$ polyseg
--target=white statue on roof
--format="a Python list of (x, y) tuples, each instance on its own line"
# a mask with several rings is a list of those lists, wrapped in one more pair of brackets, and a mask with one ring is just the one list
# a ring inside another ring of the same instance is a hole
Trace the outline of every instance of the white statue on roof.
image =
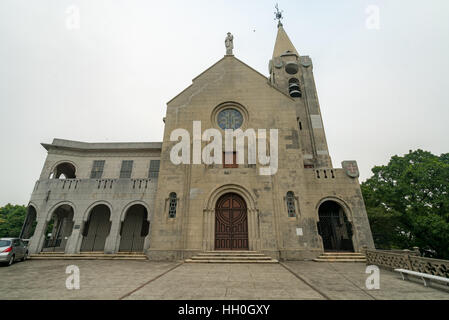
[(226, 51), (226, 55), (233, 55), (233, 47), (234, 49), (233, 42), (233, 36), (229, 31), (225, 40)]

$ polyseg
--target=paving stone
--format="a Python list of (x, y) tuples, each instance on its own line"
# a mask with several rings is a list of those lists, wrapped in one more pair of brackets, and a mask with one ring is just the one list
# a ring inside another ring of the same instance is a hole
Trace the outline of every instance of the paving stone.
[[(37, 260), (14, 264), (13, 266), (0, 268), (0, 299), (118, 299), (122, 297), (126, 299), (147, 299), (151, 300), (180, 299), (211, 300), (282, 299), (304, 300), (329, 298), (338, 300), (381, 299), (403, 300), (414, 299), (438, 299), (449, 300), (449, 287), (434, 284), (430, 287), (424, 287), (419, 280), (403, 281), (398, 274), (381, 269), (380, 290), (369, 290), (365, 287), (366, 273), (366, 266), (358, 263), (320, 263), (304, 261), (285, 262), (285, 265), (293, 271), (296, 276), (279, 264), (267, 266), (249, 265), (244, 268), (240, 265), (209, 265), (198, 268), (198, 264), (183, 264), (170, 271), (176, 264), (172, 263), (121, 261), (78, 261), (74, 262)], [(81, 290), (68, 290), (65, 286), (67, 275), (64, 270), (68, 264), (76, 264), (80, 269)]]

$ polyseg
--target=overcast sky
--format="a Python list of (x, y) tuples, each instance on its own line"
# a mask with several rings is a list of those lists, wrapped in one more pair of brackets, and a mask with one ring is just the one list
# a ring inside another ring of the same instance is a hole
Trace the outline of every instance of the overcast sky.
[[(217, 0), (200, 1), (88, 0), (84, 1), (46, 0), (0, 0), (0, 203), (27, 204), (34, 184), (38, 178), (46, 156), (46, 150), (39, 144), (57, 138), (93, 142), (162, 141), (166, 102), (190, 85), (192, 79), (225, 55), (224, 39), (228, 31), (234, 34), (234, 55), (268, 77), (268, 62), (271, 57), (277, 30), (274, 18), (274, 0)], [(370, 177), (372, 166), (386, 164), (391, 156), (420, 148), (439, 154), (449, 151), (449, 1), (357, 0), (325, 1), (279, 0), (279, 6), (284, 12), (284, 27), (301, 55), (311, 55), (329, 149), (335, 168), (344, 160), (357, 160), (361, 171), (361, 182)], [(373, 29), (373, 11), (367, 7), (375, 5), (379, 9), (380, 29)], [(74, 16), (79, 10), (79, 29)]]

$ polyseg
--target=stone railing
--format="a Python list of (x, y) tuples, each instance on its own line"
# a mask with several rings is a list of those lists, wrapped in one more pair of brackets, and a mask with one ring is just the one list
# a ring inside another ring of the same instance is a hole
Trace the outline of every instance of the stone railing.
[(311, 179), (315, 179), (325, 181), (329, 181), (334, 180), (340, 177), (345, 176), (344, 170), (340, 168), (308, 168), (306, 167), (304, 171), (307, 176)]
[(98, 194), (113, 194), (118, 193), (122, 194), (135, 192), (146, 193), (154, 193), (157, 187), (157, 179), (142, 178), (144, 179), (60, 179), (40, 180), (36, 182), (32, 195), (32, 199), (39, 198), (48, 198), (53, 197), (56, 195), (69, 195), (76, 197), (77, 195), (97, 193)]
[(365, 250), (367, 265), (374, 265), (391, 270), (399, 268), (444, 277), (449, 278), (449, 260), (444, 260), (434, 259), (417, 256), (415, 251), (404, 251), (400, 253), (397, 251), (392, 252), (384, 250)]
[(335, 179), (336, 169), (328, 168), (321, 168), (319, 169), (315, 169), (315, 174), (317, 179)]

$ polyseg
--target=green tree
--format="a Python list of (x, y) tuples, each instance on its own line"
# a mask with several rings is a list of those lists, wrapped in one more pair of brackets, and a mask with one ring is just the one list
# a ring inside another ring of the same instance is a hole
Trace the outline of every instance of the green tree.
[(5, 206), (0, 208), (0, 237), (19, 237), (27, 212), (26, 207), (21, 205), (14, 205), (8, 204)]
[(376, 247), (382, 249), (403, 249), (418, 246), (424, 254), (438, 258), (449, 259), (449, 153), (438, 156), (422, 150), (410, 151), (410, 152), (402, 157), (398, 156), (393, 156), (387, 166), (377, 166), (372, 169), (374, 175), (361, 185), (362, 191), (364, 197)]

